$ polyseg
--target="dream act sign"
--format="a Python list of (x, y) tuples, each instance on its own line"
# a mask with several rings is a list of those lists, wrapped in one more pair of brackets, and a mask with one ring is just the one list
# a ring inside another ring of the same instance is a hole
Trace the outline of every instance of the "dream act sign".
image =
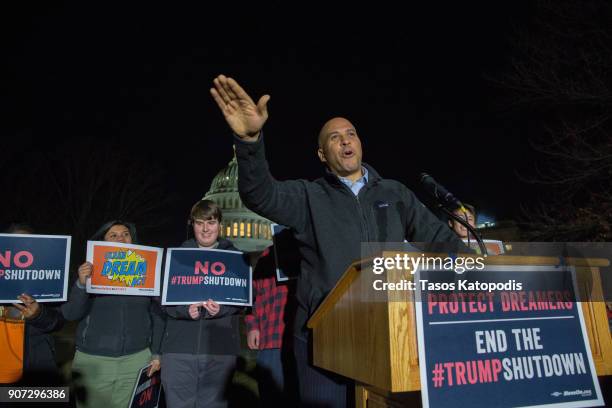
[(87, 289), (89, 293), (124, 295), (159, 296), (160, 292), (160, 284), (161, 264), (163, 249), (159, 248), (137, 245), (103, 241), (87, 241), (87, 261), (93, 264), (93, 271), (91, 277), (87, 281)]
[[(423, 407), (587, 407), (604, 405), (597, 379), (586, 332), (581, 307), (575, 296), (575, 271), (567, 267), (498, 266), (459, 275), (452, 271), (432, 270), (420, 270), (416, 273), (418, 341)], [(481, 286), (508, 288), (500, 290), (473, 290)]]

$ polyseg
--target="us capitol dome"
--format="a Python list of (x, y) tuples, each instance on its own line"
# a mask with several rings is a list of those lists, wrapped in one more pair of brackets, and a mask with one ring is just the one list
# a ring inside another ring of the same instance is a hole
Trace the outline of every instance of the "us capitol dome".
[(232, 160), (214, 177), (209, 190), (203, 198), (214, 201), (223, 211), (222, 229), (220, 235), (225, 238), (230, 239), (235, 246), (242, 251), (248, 252), (261, 251), (271, 245), (271, 221), (258, 215), (246, 208), (239, 197), (238, 188), (238, 170), (237, 161), (235, 153)]

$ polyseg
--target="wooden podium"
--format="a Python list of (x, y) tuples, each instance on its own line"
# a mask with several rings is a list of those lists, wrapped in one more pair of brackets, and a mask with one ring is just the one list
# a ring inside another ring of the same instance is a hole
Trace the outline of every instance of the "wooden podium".
[[(411, 273), (405, 270), (391, 270), (382, 275), (375, 275), (372, 270), (372, 258), (351, 265), (308, 322), (308, 327), (313, 330), (313, 355), (314, 365), (352, 379), (356, 382), (355, 397), (357, 407), (398, 407), (420, 402), (420, 386), (415, 311), (412, 291), (373, 291), (373, 281), (396, 282), (413, 279)], [(612, 374), (612, 341), (608, 323), (600, 275), (600, 268), (610, 266), (608, 259), (565, 258), (565, 264), (575, 266), (582, 308), (594, 362), (598, 376)], [(486, 265), (515, 265), (558, 266), (561, 259), (552, 257), (532, 257), (503, 255), (486, 257)], [(384, 252), (382, 257), (394, 257), (396, 252)], [(408, 253), (409, 256), (420, 257), (421, 253)], [(439, 254), (424, 254), (428, 256), (447, 256)]]

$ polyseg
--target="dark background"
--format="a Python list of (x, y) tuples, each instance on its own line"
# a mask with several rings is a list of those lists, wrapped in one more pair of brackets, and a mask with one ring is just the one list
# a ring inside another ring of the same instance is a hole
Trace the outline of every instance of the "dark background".
[[(190, 207), (206, 193), (214, 176), (232, 157), (231, 134), (208, 92), (214, 77), (222, 73), (236, 78), (255, 99), (265, 93), (271, 94), (270, 118), (265, 127), (267, 153), (273, 174), (280, 179), (319, 177), (323, 169), (315, 154), (318, 129), (331, 116), (345, 116), (356, 125), (364, 147), (364, 159), (384, 177), (400, 180), (425, 201), (429, 201), (417, 180), (422, 171), (428, 172), (463, 201), (476, 205), (479, 215), (492, 220), (525, 219), (524, 206), (536, 203), (554, 210), (533, 224), (547, 233), (542, 240), (609, 240), (612, 229), (612, 160), (608, 160), (585, 191), (579, 178), (570, 189), (561, 184), (533, 185), (522, 182), (518, 174), (536, 175), (534, 164), (550, 165), (530, 142), (567, 119), (581, 129), (594, 129), (599, 133), (585, 145), (569, 137), (571, 153), (612, 152), (609, 121), (592, 128), (589, 119), (604, 119), (612, 107), (611, 15), (608, 1), (499, 1), (395, 3), (369, 2), (365, 4), (256, 2), (250, 4), (195, 2), (3, 2), (0, 6), (0, 168), (0, 229), (15, 221), (31, 223), (37, 232), (73, 235), (73, 265), (85, 259), (85, 242), (104, 221), (123, 217), (137, 222), (141, 243), (166, 247), (178, 245), (186, 237), (185, 223)], [(589, 178), (596, 160), (579, 160), (578, 169)], [(567, 166), (552, 179), (576, 174), (575, 167)], [(568, 132), (563, 129), (552, 137), (567, 142)], [(507, 73), (518, 74), (508, 81)]]
[[(508, 41), (517, 28), (530, 23), (531, 2), (501, 1), (395, 5), (373, 2), (362, 8), (274, 2), (249, 6), (169, 3), (160, 6), (148, 3), (96, 4), (85, 2), (59, 4), (19, 2), (1, 5), (1, 124), (4, 177), (23, 178), (20, 188), (37, 192), (17, 211), (5, 186), (0, 223), (4, 225), (16, 219), (32, 222), (40, 232), (73, 233), (74, 224), (63, 226), (59, 213), (41, 214), (40, 204), (51, 200), (47, 183), (38, 176), (48, 172), (33, 162), (69, 161), (106, 147), (130, 157), (98, 164), (88, 161), (76, 167), (104, 173), (111, 167), (121, 173), (122, 164), (134, 159), (140, 168), (152, 167), (151, 176), (165, 202), (147, 221), (132, 215), (142, 227), (144, 242), (176, 246), (185, 236), (185, 222), (190, 206), (206, 193), (215, 174), (230, 161), (232, 152), (230, 131), (208, 92), (214, 77), (220, 73), (236, 78), (255, 99), (266, 92), (271, 95), (269, 120), (265, 127), (267, 152), (273, 174), (280, 179), (318, 177), (323, 170), (315, 154), (317, 130), (331, 116), (345, 116), (355, 123), (364, 147), (364, 160), (374, 166), (383, 177), (401, 180), (425, 200), (425, 194), (417, 182), (419, 173), (426, 170), (462, 200), (474, 204), (482, 215), (495, 219), (512, 219), (518, 215), (518, 207), (529, 191), (515, 175), (530, 160), (528, 120), (507, 110), (506, 92), (493, 81), (506, 70), (513, 51)], [(87, 223), (76, 225), (86, 237), (105, 220), (93, 209)], [(115, 200), (111, 189), (94, 197), (96, 202)], [(153, 216), (164, 219), (159, 225), (146, 225)], [(37, 201), (34, 221), (27, 203)]]

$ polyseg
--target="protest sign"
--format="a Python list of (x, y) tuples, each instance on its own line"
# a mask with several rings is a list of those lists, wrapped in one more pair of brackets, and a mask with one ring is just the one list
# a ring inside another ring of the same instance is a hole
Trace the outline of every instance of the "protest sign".
[(490, 266), (480, 271), (471, 271), (460, 275), (451, 270), (419, 270), (416, 275), (418, 340), (423, 407), (586, 407), (604, 405), (597, 379), (580, 304), (575, 297), (575, 271), (569, 267), (515, 266)]
[(149, 378), (147, 374), (151, 365), (147, 365), (140, 370), (137, 383), (134, 388), (129, 406), (131, 408), (157, 408), (159, 403), (161, 388), (161, 378), (159, 369)]
[(242, 252), (210, 249), (171, 248), (167, 250), (164, 278), (164, 286), (162, 300), (162, 304), (169, 305), (191, 304), (211, 299), (221, 304), (250, 306), (252, 302), (252, 270), (247, 258)]
[(299, 273), (300, 269), (300, 255), (298, 249), (297, 242), (290, 230), (285, 226), (277, 224), (271, 224), (274, 257), (276, 274), (278, 282), (288, 281), (290, 279), (295, 279)]
[[(504, 245), (502, 241), (497, 240), (483, 239), (483, 242), (486, 248), (489, 255), (504, 255), (505, 251)], [(480, 253), (480, 248), (478, 244), (477, 240), (473, 238), (469, 240), (467, 239), (463, 239), (463, 242), (478, 253)]]
[(87, 289), (88, 293), (123, 295), (160, 296), (160, 279), (163, 249), (152, 247), (104, 241), (87, 241), (87, 261), (93, 264), (93, 270), (91, 278), (87, 280)]
[(0, 303), (18, 303), (17, 296), (27, 293), (40, 302), (67, 301), (68, 278), (71, 238), (70, 236), (37, 235), (23, 234), (0, 234)]

